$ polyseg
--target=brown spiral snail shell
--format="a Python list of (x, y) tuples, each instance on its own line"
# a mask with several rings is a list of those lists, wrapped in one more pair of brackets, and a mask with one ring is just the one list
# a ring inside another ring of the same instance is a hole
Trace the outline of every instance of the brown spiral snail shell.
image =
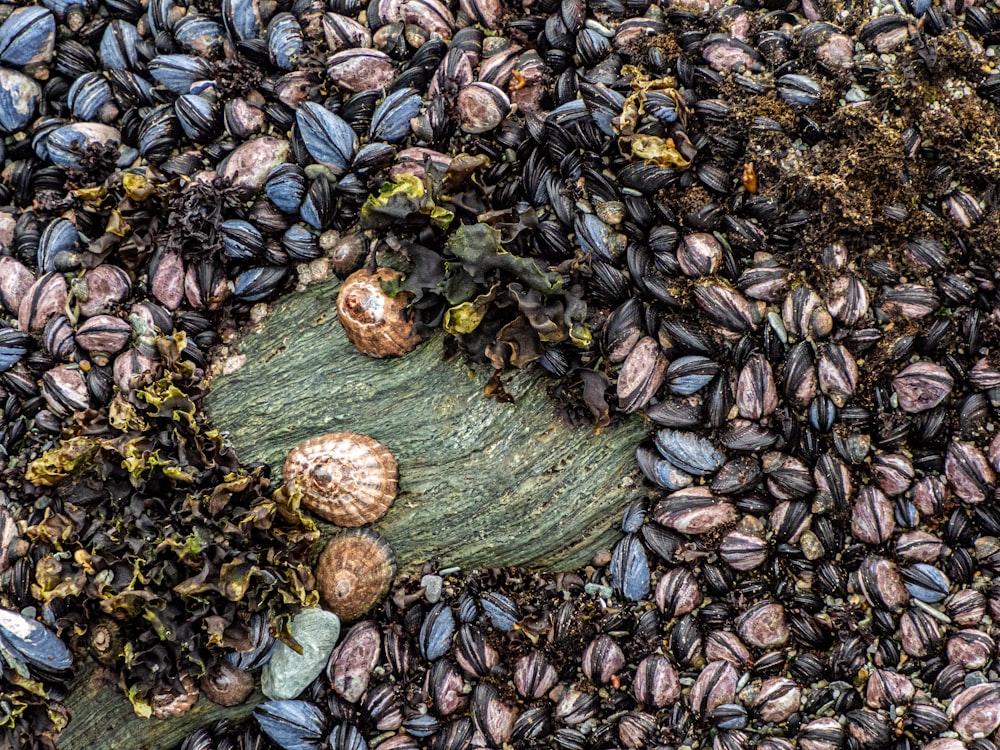
[(90, 626), (88, 634), (88, 645), (91, 655), (101, 664), (105, 666), (113, 666), (122, 653), (124, 644), (120, 626), (111, 619), (102, 619), (95, 622)]
[(226, 707), (239, 705), (246, 701), (254, 689), (254, 679), (251, 674), (227, 662), (220, 661), (210, 667), (200, 681), (200, 687), (205, 696), (214, 703)]
[(351, 527), (367, 524), (383, 516), (395, 498), (398, 488), (398, 465), (390, 451), (371, 437), (352, 433), (338, 432), (307, 439), (293, 448), (286, 460), (283, 471), (284, 481), (292, 489), (301, 492), (303, 506), (325, 520), (340, 526)]
[(330, 539), (319, 558), (315, 570), (317, 589), (324, 607), (338, 616), (342, 621), (351, 622), (363, 616), (387, 594), (396, 573), (395, 556), (390, 546), (380, 535), (368, 529), (350, 529)]
[(393, 298), (382, 289), (382, 283), (395, 283), (401, 278), (401, 273), (387, 268), (380, 268), (373, 274), (364, 269), (352, 273), (345, 281), (338, 294), (337, 303), (338, 317), (350, 341), (364, 354), (377, 358), (400, 356), (413, 350), (420, 342), (420, 337), (415, 333), (413, 321), (407, 314), (406, 308), (413, 297), (412, 293), (400, 291)]

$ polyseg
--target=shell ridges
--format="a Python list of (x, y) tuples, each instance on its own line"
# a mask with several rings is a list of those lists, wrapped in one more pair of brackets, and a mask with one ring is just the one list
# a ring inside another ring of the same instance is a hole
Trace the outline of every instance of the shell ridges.
[(320, 556), (315, 569), (316, 582), (323, 606), (334, 613), (344, 622), (352, 622), (362, 617), (387, 594), (397, 570), (395, 556), (389, 544), (378, 534), (368, 529), (349, 529), (330, 539)]
[(289, 454), (284, 466), (284, 481), (301, 492), (303, 505), (325, 520), (343, 527), (361, 526), (376, 520), (384, 515), (395, 498), (398, 488), (398, 464), (388, 449), (371, 437), (345, 432), (336, 432), (308, 439), (298, 444)]

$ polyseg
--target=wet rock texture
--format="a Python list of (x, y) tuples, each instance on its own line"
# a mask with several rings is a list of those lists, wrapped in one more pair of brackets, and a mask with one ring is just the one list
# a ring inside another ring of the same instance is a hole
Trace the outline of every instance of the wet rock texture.
[[(384, 518), (373, 525), (393, 546), (402, 571), (414, 573), (430, 558), (470, 568), (492, 565), (539, 565), (555, 569), (574, 568), (586, 562), (595, 550), (613, 543), (615, 532), (609, 521), (629, 501), (619, 488), (640, 485), (643, 480), (630, 453), (647, 428), (637, 419), (599, 435), (588, 425), (572, 426), (553, 421), (553, 407), (545, 392), (548, 381), (537, 373), (519, 372), (505, 386), (517, 402), (513, 405), (482, 398), (483, 368), (471, 379), (468, 366), (459, 361), (441, 362), (443, 342), (437, 336), (401, 360), (371, 360), (357, 352), (347, 340), (328, 302), (337, 295), (338, 284), (326, 281), (275, 305), (273, 315), (260, 331), (243, 338), (233, 356), (243, 363), (234, 373), (213, 378), (205, 409), (213, 422), (232, 424), (231, 439), (242, 453), (281, 469), (290, 450), (301, 440), (343, 428), (369, 435), (390, 449), (399, 463), (399, 494)], [(529, 528), (509, 522), (519, 514), (535, 519)], [(289, 389), (309, 396), (282, 400)], [(453, 520), (443, 525), (441, 512)]]

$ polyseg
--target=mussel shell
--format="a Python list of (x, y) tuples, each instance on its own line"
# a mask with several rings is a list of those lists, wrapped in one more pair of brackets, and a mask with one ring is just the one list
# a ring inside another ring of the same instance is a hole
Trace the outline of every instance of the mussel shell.
[(648, 561), (644, 548), (636, 535), (632, 534), (627, 534), (613, 547), (608, 572), (612, 585), (625, 598), (632, 601), (640, 601), (648, 594), (650, 587), (650, 578)]
[(100, 119), (101, 112), (113, 100), (113, 94), (111, 86), (107, 79), (98, 72), (88, 71), (74, 80), (67, 95), (67, 101), (75, 117), (81, 120), (91, 120)]
[(15, 67), (22, 67), (46, 61), (51, 58), (55, 46), (56, 34), (56, 20), (49, 10), (35, 6), (15, 9), (0, 26), (0, 63)]
[(352, 627), (331, 654), (326, 673), (333, 691), (350, 703), (357, 703), (367, 691), (372, 672), (379, 662), (381, 653), (381, 639), (379, 626), (372, 621), (363, 621)]
[(15, 658), (28, 664), (29, 668), (35, 668), (49, 674), (69, 669), (73, 662), (72, 654), (59, 638), (41, 623), (10, 610), (0, 610), (0, 647), (12, 654)]
[[(59, 217), (48, 224), (42, 234), (39, 243), (37, 260), (40, 271), (44, 273), (55, 271), (60, 255), (68, 255), (74, 252), (78, 247), (78, 234), (77, 229), (73, 223), (67, 219)], [(64, 258), (60, 265), (67, 265)], [(62, 266), (59, 270), (65, 270)]]
[(285, 163), (277, 166), (271, 171), (264, 186), (265, 194), (281, 211), (292, 214), (297, 213), (304, 197), (306, 189), (306, 177), (302, 168), (295, 164)]
[(61, 127), (51, 132), (48, 136), (46, 143), (48, 159), (58, 166), (66, 168), (81, 166), (79, 158), (81, 152), (95, 146), (102, 145), (116, 149), (121, 143), (121, 133), (115, 128), (101, 123), (89, 122), (81, 122)]
[(231, 219), (220, 223), (219, 228), (224, 252), (227, 257), (237, 260), (248, 260), (263, 256), (266, 244), (264, 237), (254, 224), (241, 219)]
[(390, 57), (383, 52), (373, 49), (345, 49), (330, 56), (327, 61), (327, 75), (338, 87), (351, 92), (355, 92), (386, 88), (392, 83), (396, 75), (395, 66)]
[(698, 476), (704, 476), (713, 473), (721, 467), (725, 461), (725, 454), (714, 447), (710, 441), (695, 434), (673, 430), (663, 429), (656, 432), (655, 444), (662, 456), (674, 465), (686, 473)]
[(113, 19), (106, 27), (100, 43), (99, 52), (102, 68), (110, 70), (118, 70), (135, 71), (139, 65), (139, 48), (140, 36), (136, 25), (124, 19)]
[(193, 12), (190, 11), (171, 25), (171, 32), (176, 40), (186, 52), (208, 59), (215, 59), (223, 49), (224, 32), (221, 25), (211, 18), (205, 15)]
[(369, 139), (373, 141), (385, 141), (389, 143), (400, 143), (411, 130), (411, 119), (418, 115), (422, 102), (418, 92), (411, 88), (399, 88), (387, 95), (376, 107), (372, 116), (369, 132)]
[(288, 273), (287, 268), (270, 266), (250, 268), (237, 276), (233, 284), (233, 295), (245, 302), (259, 302), (273, 296), (287, 279)]
[(263, 22), (260, 0), (221, 0), (221, 10), (223, 23), (230, 36), (234, 39), (241, 41), (249, 41), (260, 38)]
[(326, 723), (324, 714), (315, 704), (302, 700), (274, 700), (261, 703), (253, 710), (253, 716), (269, 739), (285, 750), (316, 750), (322, 742), (326, 733)]
[(25, 332), (31, 332), (43, 329), (49, 318), (64, 312), (68, 293), (68, 289), (64, 275), (56, 271), (40, 276), (24, 294), (21, 300), (18, 310), (18, 318), (19, 328)]
[(35, 81), (22, 73), (4, 68), (0, 68), (0, 133), (12, 133), (22, 129), (28, 124), (35, 115), (37, 103), (41, 96), (41, 89)]
[(422, 653), (429, 662), (433, 662), (448, 652), (455, 629), (455, 620), (453, 611), (447, 604), (440, 602), (433, 606), (425, 617), (419, 633), (418, 642)]
[(487, 133), (497, 128), (511, 110), (510, 100), (502, 90), (491, 84), (478, 81), (460, 89), (457, 99), (457, 105), (461, 127), (464, 131), (475, 134)]
[(316, 236), (300, 224), (293, 224), (282, 236), (282, 245), (292, 259), (296, 261), (306, 261), (320, 257), (321, 250)]
[(270, 172), (278, 165), (286, 162), (290, 151), (290, 143), (282, 138), (266, 136), (245, 142), (230, 153), (219, 165), (217, 169), (218, 174), (236, 187), (248, 194), (257, 193), (263, 187)]
[(105, 315), (98, 315), (88, 319), (78, 327), (76, 334), (76, 342), (81, 348), (90, 353), (111, 356), (125, 348), (132, 336), (132, 327), (128, 322), (117, 316)]
[(210, 139), (218, 130), (219, 119), (217, 107), (209, 100), (199, 95), (186, 93), (178, 97), (174, 104), (177, 121), (187, 137), (193, 141), (198, 142)]
[(359, 146), (358, 136), (350, 126), (341, 118), (321, 105), (311, 102), (304, 102), (296, 114), (296, 122), (299, 133), (309, 154), (318, 162), (327, 164), (338, 174), (346, 170)]
[(267, 31), (267, 41), (268, 53), (272, 64), (283, 70), (294, 70), (298, 56), (303, 50), (305, 46), (302, 29), (298, 21), (292, 13), (282, 12), (276, 14), (271, 18)]

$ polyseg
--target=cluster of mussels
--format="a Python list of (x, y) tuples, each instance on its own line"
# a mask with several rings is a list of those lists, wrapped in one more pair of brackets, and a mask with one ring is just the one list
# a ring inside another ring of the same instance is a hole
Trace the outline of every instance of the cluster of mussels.
[[(5, 602), (106, 662), (140, 713), (181, 712), (230, 663), (258, 665), (288, 606), (316, 603), (307, 558), (317, 533), (289, 493), (272, 493), (264, 468), (242, 467), (197, 409), (210, 348), (254, 306), (329, 268), (344, 276), (363, 267), (372, 289), (406, 301), (410, 328), (390, 343), (410, 345), (440, 326), (462, 352), (495, 366), (490, 391), (502, 395), (502, 370), (537, 363), (562, 381), (555, 392), (571, 418), (584, 409), (599, 426), (641, 410), (661, 429), (636, 455), (656, 494), (632, 504), (607, 563), (579, 577), (478, 576), (440, 600), (400, 593), (374, 622), (354, 626), (306, 697), (324, 702), (271, 702), (247, 729), (200, 733), (190, 745), (315, 747), (708, 745), (743, 746), (992, 748), (1000, 719), (1000, 685), (989, 613), (1000, 607), (1000, 515), (995, 498), (1000, 445), (993, 437), (1000, 387), (997, 347), (1000, 144), (1000, 13), (994, 6), (912, 0), (857, 8), (836, 2), (544, 0), (509, 8), (495, 0), (205, 0), (48, 0), (0, 7), (0, 364)], [(65, 656), (33, 624), (18, 647), (3, 648), (2, 724), (6, 744), (39, 745), (61, 722), (40, 680), (66, 671), (36, 666)]]
[[(268, 701), (256, 707), (253, 721), (237, 726), (223, 720), (189, 735), (181, 750), (368, 748), (387, 750), (542, 747), (562, 750), (711, 747), (717, 750), (818, 750), (904, 748), (993, 748), (1000, 691), (990, 678), (994, 643), (983, 624), (987, 611), (996, 612), (999, 587), (961, 589), (941, 610), (927, 605), (918, 588), (907, 582), (914, 606), (908, 612), (936, 613), (918, 634), (904, 625), (902, 641), (880, 625), (860, 596), (821, 596), (809, 590), (791, 591), (748, 607), (765, 586), (760, 580), (710, 596), (702, 595), (698, 575), (675, 559), (658, 581), (654, 603), (636, 606), (614, 592), (600, 566), (553, 576), (506, 570), (485, 571), (464, 578), (430, 574), (400, 584), (375, 618), (355, 623), (318, 667), (320, 674), (297, 699)], [(945, 646), (908, 660), (907, 655), (921, 649), (920, 641), (945, 640)], [(953, 625), (947, 638), (941, 638), (946, 621)]]

